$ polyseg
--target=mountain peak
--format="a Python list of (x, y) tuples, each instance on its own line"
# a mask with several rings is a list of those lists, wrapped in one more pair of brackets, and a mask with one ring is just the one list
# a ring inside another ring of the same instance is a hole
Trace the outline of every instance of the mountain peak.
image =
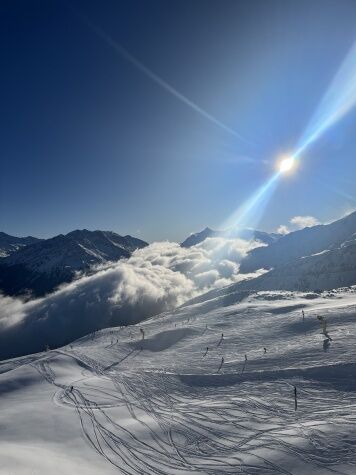
[(89, 271), (95, 265), (116, 261), (122, 258), (128, 258), (137, 249), (145, 247), (147, 243), (139, 239), (129, 236), (124, 237), (109, 231), (91, 231), (85, 229), (71, 231), (65, 235), (60, 234), (51, 238), (18, 248), (16, 252), (3, 254), (3, 259), (0, 259), (0, 279), (2, 290), (10, 294), (23, 292), (28, 288), (38, 295), (51, 291), (60, 284), (64, 282), (70, 282), (74, 278), (76, 273)]

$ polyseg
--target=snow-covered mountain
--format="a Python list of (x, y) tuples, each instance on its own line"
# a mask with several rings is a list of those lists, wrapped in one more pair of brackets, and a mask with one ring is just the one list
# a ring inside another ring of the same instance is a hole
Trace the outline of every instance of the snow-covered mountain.
[[(207, 294), (200, 304), (191, 304), (160, 315), (138, 325), (105, 329), (88, 335), (61, 348), (0, 362), (0, 412), (1, 418), (0, 447), (1, 473), (19, 475), (34, 473), (52, 475), (112, 475), (116, 474), (135, 475), (233, 475), (241, 474), (268, 475), (286, 474), (301, 475), (354, 474), (356, 462), (356, 404), (355, 291), (340, 290), (319, 295), (287, 292), (261, 292), (257, 294), (238, 294), (226, 287), (219, 298), (209, 299)], [(20, 350), (22, 335), (13, 333), (12, 350)], [(332, 340), (324, 334), (316, 315), (326, 317), (326, 329)], [(1, 338), (0, 351), (8, 340)]]
[(17, 237), (9, 235), (3, 232), (0, 232), (0, 258), (5, 257), (11, 254), (28, 245), (41, 241), (42, 240), (31, 236), (23, 237)]
[[(286, 265), (281, 265), (258, 277), (229, 286), (229, 291), (239, 293), (244, 292), (277, 290), (318, 291), (350, 286), (356, 285), (356, 238), (355, 240), (346, 242), (336, 249), (327, 250), (308, 256), (291, 260)], [(219, 290), (214, 290), (209, 293), (211, 299), (218, 296), (226, 290), (223, 289)], [(199, 301), (200, 297), (196, 299)]]
[(356, 239), (342, 244), (340, 247), (293, 260), (283, 266), (279, 266), (267, 273), (257, 278), (247, 282), (242, 282), (239, 289), (271, 290), (273, 289), (300, 290), (304, 291), (311, 290), (324, 290), (347, 286), (356, 285)]
[(193, 233), (181, 243), (181, 247), (190, 247), (198, 244), (211, 237), (225, 237), (238, 238), (248, 240), (255, 240), (259, 241), (264, 244), (268, 245), (272, 243), (277, 241), (282, 235), (275, 233), (269, 233), (261, 231), (250, 229), (243, 229), (231, 231), (219, 231), (206, 227), (205, 229), (197, 233)]
[(319, 225), (292, 232), (282, 237), (275, 242), (266, 247), (262, 247), (252, 250), (242, 262), (239, 270), (244, 273), (253, 272), (258, 269), (263, 268), (267, 269), (274, 268), (285, 265), (297, 258), (307, 257), (324, 251), (338, 248), (343, 245), (346, 241), (353, 241), (356, 236), (356, 211), (347, 216), (330, 224), (324, 225)]
[(103, 264), (123, 258), (128, 258), (134, 250), (148, 246), (146, 242), (128, 235), (124, 237), (109, 231), (99, 231), (77, 230), (64, 235), (59, 235), (52, 238), (33, 243), (4, 258), (0, 262), (0, 288), (6, 293), (11, 295), (22, 293), (28, 290), (37, 295), (42, 295), (52, 290), (63, 282), (69, 282), (75, 277), (76, 273), (89, 270), (94, 265)]

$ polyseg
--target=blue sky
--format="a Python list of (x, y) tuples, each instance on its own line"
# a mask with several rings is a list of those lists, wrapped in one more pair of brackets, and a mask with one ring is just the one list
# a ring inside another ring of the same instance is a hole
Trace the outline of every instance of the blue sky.
[[(73, 1), (4, 0), (1, 5), (0, 27), (2, 72), (0, 77), (1, 123), (0, 229), (11, 234), (49, 236), (79, 228), (113, 230), (122, 234), (129, 233), (150, 241), (161, 239), (181, 240), (189, 233), (207, 226), (218, 227), (273, 174), (276, 157), (295, 148), (340, 65), (356, 39), (356, 3), (350, 0), (188, 1)], [(260, 229), (272, 230), (297, 215), (313, 215), (323, 222), (335, 218), (355, 207), (356, 143), (354, 136), (356, 113), (352, 110), (302, 154), (297, 171), (280, 181), (257, 224)], [(138, 62), (205, 113), (199, 112), (137, 67)], [(136, 66), (115, 49), (114, 44), (121, 45), (135, 58)], [(224, 125), (215, 124), (207, 115)]]

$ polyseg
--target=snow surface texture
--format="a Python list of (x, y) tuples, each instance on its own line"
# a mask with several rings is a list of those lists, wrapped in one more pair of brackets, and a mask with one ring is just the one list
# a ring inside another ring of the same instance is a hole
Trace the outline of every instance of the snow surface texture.
[[(301, 294), (289, 292), (261, 292), (254, 295), (230, 293), (228, 288), (216, 298), (185, 306), (155, 317), (137, 326), (102, 330), (60, 349), (1, 362), (0, 367), (0, 473), (21, 475), (108, 474), (142, 475), (237, 474), (356, 474), (356, 399), (355, 332), (356, 288), (320, 294)], [(325, 316), (331, 341), (323, 335), (317, 315)], [(298, 409), (294, 407), (294, 385), (297, 389)]]
[(238, 274), (240, 260), (248, 251), (260, 244), (237, 239), (211, 238), (198, 245), (188, 249), (181, 248), (178, 244), (166, 242), (156, 243), (134, 252), (132, 258), (99, 268), (95, 274), (82, 277), (46, 297), (25, 302), (19, 298), (0, 297), (0, 359), (18, 356), (44, 350), (46, 343), (52, 348), (61, 346), (94, 330), (114, 326), (135, 323), (145, 318), (176, 307), (191, 298), (213, 288), (218, 288), (231, 283), (261, 274), (243, 275)]

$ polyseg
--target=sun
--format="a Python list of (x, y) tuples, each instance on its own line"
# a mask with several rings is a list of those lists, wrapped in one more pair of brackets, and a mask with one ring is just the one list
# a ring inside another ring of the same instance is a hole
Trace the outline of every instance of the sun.
[(281, 160), (278, 165), (278, 168), (281, 173), (287, 173), (291, 171), (294, 168), (295, 164), (295, 159), (292, 157), (288, 157)]

